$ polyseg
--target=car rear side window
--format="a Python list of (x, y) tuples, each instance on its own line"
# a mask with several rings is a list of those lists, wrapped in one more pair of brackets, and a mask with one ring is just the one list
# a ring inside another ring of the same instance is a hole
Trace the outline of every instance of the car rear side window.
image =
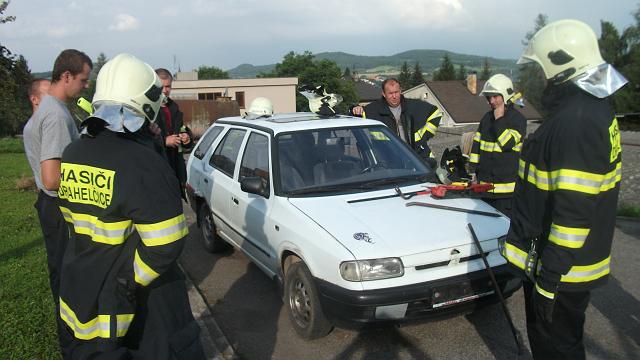
[(269, 158), (268, 137), (254, 132), (250, 134), (241, 163), (239, 181), (246, 177), (250, 177), (257, 176), (263, 179), (266, 188), (268, 188), (269, 180)]
[(209, 164), (218, 169), (227, 175), (233, 177), (235, 165), (240, 148), (246, 132), (246, 130), (236, 129), (230, 129), (215, 150), (213, 155), (210, 160)]
[(219, 126), (216, 126), (212, 129), (211, 129), (199, 143), (194, 152), (194, 156), (201, 160), (211, 145), (223, 130), (223, 127)]

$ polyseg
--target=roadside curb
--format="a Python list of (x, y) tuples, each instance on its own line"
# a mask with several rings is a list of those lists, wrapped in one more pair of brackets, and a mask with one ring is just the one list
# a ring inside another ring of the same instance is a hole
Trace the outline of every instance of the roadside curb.
[(215, 320), (204, 298), (195, 285), (189, 275), (184, 269), (181, 264), (178, 265), (185, 276), (185, 282), (187, 287), (189, 299), (193, 315), (201, 330), (200, 335), (201, 340), (207, 359), (223, 360), (237, 359), (239, 358), (221, 330)]

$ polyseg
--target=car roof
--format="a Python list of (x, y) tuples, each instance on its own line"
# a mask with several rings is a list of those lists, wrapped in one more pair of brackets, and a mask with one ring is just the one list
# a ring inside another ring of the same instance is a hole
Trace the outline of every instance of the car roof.
[(331, 128), (355, 126), (382, 125), (382, 123), (376, 120), (366, 119), (342, 115), (338, 115), (330, 117), (322, 117), (314, 113), (306, 112), (299, 112), (297, 113), (291, 113), (275, 114), (270, 117), (264, 117), (250, 120), (240, 116), (221, 118), (214, 123), (240, 125), (238, 126), (257, 127), (271, 130), (275, 134), (284, 132), (297, 131), (311, 129)]

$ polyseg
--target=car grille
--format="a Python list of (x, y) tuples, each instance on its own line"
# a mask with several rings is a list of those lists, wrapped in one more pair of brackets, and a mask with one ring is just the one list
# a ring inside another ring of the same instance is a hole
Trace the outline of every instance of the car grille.
[[(416, 271), (417, 270), (423, 270), (444, 266), (448, 266), (449, 264), (452, 260), (445, 260), (445, 261), (415, 266)], [(481, 254), (475, 254), (468, 256), (459, 258), (459, 263), (466, 262), (474, 260), (481, 258)], [(489, 256), (489, 252), (485, 252), (485, 256)]]

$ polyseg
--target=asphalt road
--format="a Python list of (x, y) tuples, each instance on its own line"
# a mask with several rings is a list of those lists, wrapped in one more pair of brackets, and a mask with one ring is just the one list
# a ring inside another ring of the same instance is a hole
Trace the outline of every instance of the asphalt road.
[[(518, 357), (510, 330), (499, 305), (490, 306), (472, 314), (459, 316), (445, 320), (397, 326), (392, 325), (361, 331), (355, 331), (336, 328), (327, 337), (312, 341), (306, 341), (299, 338), (291, 326), (276, 284), (271, 280), (237, 250), (218, 255), (208, 254), (201, 245), (200, 231), (195, 224), (195, 216), (186, 205), (185, 210), (190, 226), (190, 236), (181, 259), (181, 263), (205, 298), (217, 323), (238, 355), (244, 359), (482, 359), (531, 359), (525, 330), (524, 307), (521, 289), (507, 301), (516, 326), (527, 346), (526, 352)], [(608, 285), (593, 292), (587, 315), (585, 337), (588, 359), (640, 359), (640, 282), (638, 278), (640, 258), (640, 222), (619, 219), (615, 234), (612, 276)]]

